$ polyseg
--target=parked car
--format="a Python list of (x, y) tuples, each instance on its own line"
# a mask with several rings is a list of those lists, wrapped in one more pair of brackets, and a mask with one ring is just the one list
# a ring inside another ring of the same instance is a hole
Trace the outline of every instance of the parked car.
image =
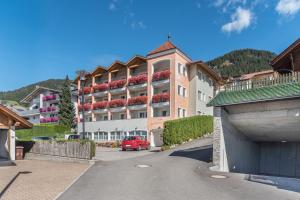
[(36, 137), (32, 137), (32, 140), (35, 141), (40, 141), (53, 140), (53, 138), (52, 137), (42, 136), (38, 136)]
[(122, 142), (121, 147), (122, 147), (122, 151), (127, 151), (125, 150), (130, 149), (134, 150), (139, 151), (143, 149), (145, 149), (149, 150), (150, 148), (150, 143), (146, 140), (139, 136), (128, 136), (127, 138), (126, 136)]
[(65, 139), (70, 140), (76, 140), (80, 139), (80, 135), (76, 134), (69, 134), (71, 135), (67, 135), (66, 134)]

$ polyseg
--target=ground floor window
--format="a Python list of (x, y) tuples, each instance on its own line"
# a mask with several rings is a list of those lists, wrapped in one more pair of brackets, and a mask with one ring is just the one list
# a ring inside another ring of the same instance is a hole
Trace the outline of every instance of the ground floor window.
[(134, 131), (129, 131), (129, 136), (141, 136), (143, 139), (147, 139), (147, 131), (139, 130), (132, 130)]
[(87, 139), (92, 140), (92, 133), (90, 132), (84, 132), (86, 133), (81, 132), (80, 135), (82, 135), (83, 138)]
[(108, 132), (102, 131), (98, 132), (95, 132), (94, 135), (94, 140), (97, 141), (107, 141), (108, 139)]
[(111, 133), (111, 140), (115, 140), (119, 141), (123, 139), (126, 135), (126, 132), (120, 131), (114, 131), (112, 132)]

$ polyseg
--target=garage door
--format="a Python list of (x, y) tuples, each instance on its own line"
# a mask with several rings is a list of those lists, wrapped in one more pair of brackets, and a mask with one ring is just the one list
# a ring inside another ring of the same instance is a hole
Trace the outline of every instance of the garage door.
[(300, 177), (300, 142), (267, 142), (265, 143), (260, 143), (261, 150), (260, 161), (260, 173), (265, 174), (271, 175), (275, 175), (291, 177)]

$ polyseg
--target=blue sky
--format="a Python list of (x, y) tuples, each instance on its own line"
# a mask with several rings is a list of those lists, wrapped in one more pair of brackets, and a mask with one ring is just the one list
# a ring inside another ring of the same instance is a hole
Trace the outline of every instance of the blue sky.
[(173, 42), (193, 59), (206, 61), (232, 50), (244, 48), (252, 48), (269, 50), (278, 53), (288, 46), (293, 41), (300, 37), (300, 0), (187, 0), (181, 1), (165, 0), (27, 0), (1, 0), (0, 5), (0, 68), (2, 75), (0, 79), (0, 91), (12, 90), (35, 82), (53, 78), (63, 78), (67, 75), (74, 79), (76, 70), (81, 69), (92, 70), (98, 65), (110, 65), (116, 58), (125, 62), (135, 54), (144, 55), (167, 40), (167, 34), (171, 33)]

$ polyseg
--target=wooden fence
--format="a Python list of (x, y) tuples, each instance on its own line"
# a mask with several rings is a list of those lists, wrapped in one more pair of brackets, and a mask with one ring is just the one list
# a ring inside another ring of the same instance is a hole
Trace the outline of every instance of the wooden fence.
[(83, 159), (91, 159), (93, 155), (93, 150), (91, 142), (76, 142), (74, 141), (70, 142), (66, 141), (62, 142), (50, 141), (52, 142), (46, 141), (38, 141), (34, 143), (29, 151), (29, 153), (33, 153), (37, 154), (55, 156), (72, 158)]
[(246, 90), (264, 87), (269, 86), (284, 84), (293, 83), (297, 82), (300, 83), (300, 72), (292, 72), (294, 73), (280, 75), (278, 76), (271, 76), (266, 78), (251, 80), (236, 82), (228, 84), (225, 85), (224, 88), (225, 91), (235, 91)]

